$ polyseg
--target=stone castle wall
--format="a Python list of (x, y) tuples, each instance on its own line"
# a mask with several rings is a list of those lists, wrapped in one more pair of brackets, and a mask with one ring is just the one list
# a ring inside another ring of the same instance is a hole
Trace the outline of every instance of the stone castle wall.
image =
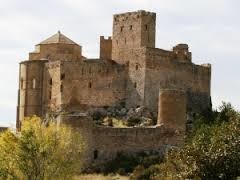
[(188, 106), (194, 110), (199, 111), (208, 106), (210, 102), (210, 98), (211, 66), (207, 65), (202, 66), (187, 62), (187, 63), (174, 59), (174, 56), (172, 52), (162, 50), (154, 48), (147, 48), (146, 57), (145, 87), (145, 105), (155, 112), (158, 106), (158, 101), (159, 89), (167, 89), (172, 88), (186, 91), (188, 96)]
[(138, 152), (148, 152), (155, 151), (163, 154), (167, 148), (171, 146), (179, 146), (183, 143), (186, 127), (186, 96), (185, 92), (177, 90), (173, 90), (161, 90), (159, 95), (160, 99), (159, 106), (158, 125), (153, 127), (142, 127), (122, 128), (118, 128), (99, 126), (93, 123), (92, 119), (87, 116), (87, 114), (82, 115), (81, 114), (65, 115), (61, 116), (60, 123), (69, 125), (76, 131), (80, 133), (85, 141), (86, 154), (85, 157), (85, 167), (91, 166), (93, 164), (97, 165), (104, 164), (112, 159), (114, 159), (119, 152), (130, 154), (134, 154)]
[(121, 102), (125, 98), (126, 82), (126, 72), (124, 66), (120, 66), (111, 60), (107, 60), (95, 59), (96, 60), (78, 61), (62, 61), (48, 62), (46, 70), (45, 82), (47, 82), (45, 91), (46, 99), (45, 103), (46, 107), (45, 109), (49, 108), (53, 111), (60, 110), (72, 111), (77, 110), (86, 110), (90, 107), (115, 106), (114, 105)]
[(177, 132), (167, 129), (163, 126), (159, 127), (137, 128), (120, 128), (102, 127), (94, 125), (92, 121), (86, 117), (65, 117), (65, 120), (61, 120), (61, 122), (70, 125), (77, 131), (82, 135), (85, 142), (86, 153), (84, 159), (85, 167), (104, 164), (111, 160), (115, 158), (118, 153), (121, 152), (130, 154), (134, 154), (138, 152), (150, 152), (155, 151), (160, 153), (164, 153), (169, 147), (174, 146), (178, 146), (182, 144), (184, 139), (184, 132)]

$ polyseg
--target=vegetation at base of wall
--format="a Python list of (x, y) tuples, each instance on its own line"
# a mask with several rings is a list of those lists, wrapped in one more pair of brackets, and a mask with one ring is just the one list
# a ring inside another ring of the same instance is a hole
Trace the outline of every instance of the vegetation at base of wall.
[(22, 125), (21, 132), (17, 133), (11, 131), (7, 131), (0, 134), (0, 179), (49, 179), (70, 179), (74, 175), (80, 171), (84, 145), (80, 135), (73, 132), (70, 128), (63, 126), (57, 127), (55, 122), (51, 121), (44, 122), (39, 118), (34, 116), (34, 117), (25, 119)]
[(144, 179), (228, 179), (230, 180), (240, 176), (240, 114), (228, 103), (224, 103), (220, 106), (219, 111), (209, 111), (195, 117), (196, 119), (195, 126), (192, 134), (185, 144), (182, 148), (169, 151), (166, 156), (163, 163), (157, 164), (148, 168), (138, 167), (134, 170), (130, 178), (139, 180)]
[(161, 155), (157, 152), (140, 152), (134, 155), (123, 153), (118, 153), (115, 159), (114, 159), (106, 164), (102, 171), (106, 174), (113, 173), (117, 173), (121, 175), (125, 175), (133, 172), (133, 171), (137, 166), (141, 166), (145, 168), (147, 168), (154, 164), (160, 163), (163, 159), (162, 155)]

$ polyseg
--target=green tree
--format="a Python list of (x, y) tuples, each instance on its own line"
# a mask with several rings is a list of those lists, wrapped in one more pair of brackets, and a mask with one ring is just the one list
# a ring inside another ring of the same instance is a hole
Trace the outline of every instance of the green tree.
[(179, 150), (175, 150), (169, 153), (166, 158), (165, 163), (160, 164), (160, 173), (158, 177), (163, 179), (167, 177), (175, 179), (233, 179), (240, 175), (240, 117), (239, 113), (234, 110), (231, 105), (224, 103), (219, 110), (221, 110), (216, 117), (215, 121), (216, 122), (210, 125), (208, 124), (203, 124), (194, 132), (194, 136), (187, 142), (185, 146)]
[(46, 124), (37, 117), (30, 118), (27, 118), (23, 123), (21, 133), (15, 133), (8, 130), (0, 135), (0, 177), (3, 179), (29, 179), (33, 180), (50, 179), (69, 179), (80, 171), (83, 151), (83, 142), (80, 135), (72, 130), (71, 128), (64, 126), (57, 126), (55, 122), (51, 121)]

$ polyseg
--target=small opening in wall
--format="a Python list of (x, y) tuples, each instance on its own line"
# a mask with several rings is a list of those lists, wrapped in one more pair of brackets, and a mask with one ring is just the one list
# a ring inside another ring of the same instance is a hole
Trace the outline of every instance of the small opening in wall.
[(127, 44), (127, 39), (125, 37), (124, 41), (125, 39), (125, 44)]
[(121, 32), (123, 32), (124, 26), (121, 26)]
[(53, 98), (52, 97), (52, 94), (50, 89), (49, 94), (49, 99)]
[(148, 30), (148, 25), (145, 25), (145, 30)]
[(116, 44), (118, 44), (118, 40), (116, 40)]
[(130, 30), (132, 30), (133, 26), (131, 24), (130, 26)]
[(92, 88), (92, 83), (90, 81), (88, 84), (88, 88)]
[(89, 74), (91, 74), (91, 68), (89, 68)]
[(52, 78), (50, 78), (49, 83), (51, 86), (52, 84)]
[(36, 87), (36, 79), (34, 78), (32, 82), (32, 88), (35, 89)]
[(22, 77), (20, 83), (21, 89), (23, 89), (23, 79)]
[(137, 71), (139, 67), (137, 63), (135, 68)]
[(94, 150), (93, 154), (94, 158), (95, 161), (98, 157), (98, 150)]
[(63, 80), (65, 79), (65, 73), (62, 73), (60, 79)]
[(135, 81), (134, 86), (135, 89), (137, 87), (137, 83)]

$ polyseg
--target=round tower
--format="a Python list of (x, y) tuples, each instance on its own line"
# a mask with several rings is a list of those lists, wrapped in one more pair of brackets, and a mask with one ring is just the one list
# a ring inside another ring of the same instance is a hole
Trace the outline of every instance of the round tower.
[(185, 131), (186, 127), (186, 103), (187, 105), (186, 95), (184, 91), (171, 89), (163, 89), (165, 90), (160, 90), (159, 95), (159, 102), (158, 121), (158, 125), (164, 125), (166, 128), (175, 130), (184, 131)]
[(45, 60), (35, 60), (31, 61), (25, 61), (20, 63), (19, 81), (18, 100), (17, 121), (17, 128), (21, 128), (21, 121), (23, 121), (25, 117), (33, 115), (41, 116), (42, 114), (42, 100), (43, 78), (43, 73)]

